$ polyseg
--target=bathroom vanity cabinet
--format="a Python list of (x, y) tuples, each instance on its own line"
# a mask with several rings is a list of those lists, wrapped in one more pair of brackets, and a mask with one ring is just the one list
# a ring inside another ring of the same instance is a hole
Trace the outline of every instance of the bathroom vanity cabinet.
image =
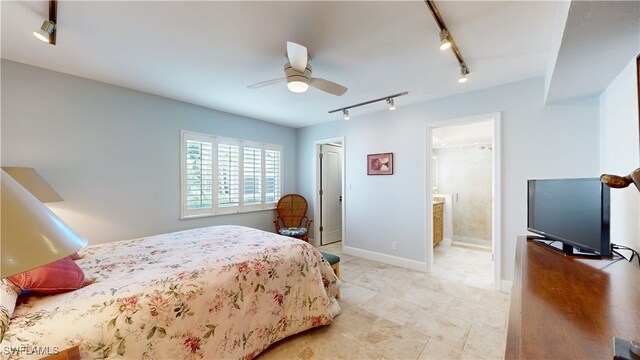
[(443, 239), (443, 231), (444, 201), (434, 201), (433, 204), (433, 247), (437, 246)]

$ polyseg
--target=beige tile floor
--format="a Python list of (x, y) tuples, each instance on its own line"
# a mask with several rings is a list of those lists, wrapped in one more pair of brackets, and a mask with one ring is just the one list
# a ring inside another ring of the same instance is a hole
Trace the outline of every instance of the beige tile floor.
[(491, 253), (466, 248), (452, 247), (445, 241), (434, 249), (434, 267), (432, 275), (341, 254), (341, 243), (325, 246), (320, 249), (341, 255), (341, 278), (342, 282), (340, 304), (342, 312), (331, 325), (310, 330), (285, 339), (273, 345), (260, 355), (261, 359), (481, 359), (502, 359), (505, 345), (507, 314), (509, 303), (509, 295), (492, 290)]

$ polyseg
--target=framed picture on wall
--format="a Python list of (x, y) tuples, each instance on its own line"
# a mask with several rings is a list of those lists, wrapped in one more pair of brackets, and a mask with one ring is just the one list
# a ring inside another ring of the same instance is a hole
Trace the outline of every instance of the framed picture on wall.
[(393, 153), (380, 153), (378, 154), (367, 154), (367, 175), (393, 175)]

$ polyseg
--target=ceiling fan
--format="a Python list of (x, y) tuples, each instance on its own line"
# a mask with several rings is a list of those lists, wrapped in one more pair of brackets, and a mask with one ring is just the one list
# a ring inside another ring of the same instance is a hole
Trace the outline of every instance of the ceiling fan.
[(285, 77), (265, 81), (246, 86), (250, 89), (255, 89), (281, 82), (286, 80), (288, 89), (293, 92), (298, 93), (306, 92), (310, 86), (314, 87), (322, 91), (339, 96), (343, 95), (348, 89), (342, 85), (320, 78), (311, 77), (312, 71), (311, 65), (309, 64), (310, 56), (308, 55), (307, 48), (294, 42), (287, 42), (287, 55), (289, 62), (284, 65)]

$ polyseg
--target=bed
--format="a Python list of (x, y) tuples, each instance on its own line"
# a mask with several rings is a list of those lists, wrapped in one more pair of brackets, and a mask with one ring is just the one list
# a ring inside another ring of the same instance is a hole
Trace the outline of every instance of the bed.
[(91, 246), (80, 252), (82, 258), (76, 261), (87, 277), (95, 279), (95, 283), (72, 292), (46, 296), (21, 296), (2, 343), (2, 358), (26, 358), (38, 351), (24, 351), (25, 347), (36, 350), (65, 349), (79, 344), (82, 358), (161, 358), (184, 359), (213, 358), (250, 359), (278, 340), (313, 327), (329, 324), (341, 310), (335, 298), (340, 284), (328, 264), (314, 247), (303, 241), (246, 227), (234, 226), (213, 226), (159, 235), (150, 237)]

